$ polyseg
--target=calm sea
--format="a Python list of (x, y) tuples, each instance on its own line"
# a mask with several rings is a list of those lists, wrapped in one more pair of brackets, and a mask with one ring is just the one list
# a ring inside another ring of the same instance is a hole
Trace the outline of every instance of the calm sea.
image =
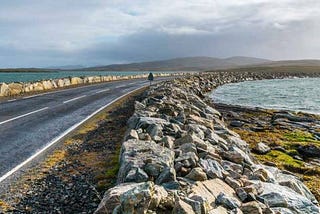
[[(123, 76), (132, 75), (143, 74), (147, 74), (151, 71), (136, 72), (138, 71), (120, 71), (122, 72), (114, 71), (57, 71), (55, 72), (0, 72), (0, 83), (3, 82), (9, 83), (10, 82), (30, 82), (39, 80), (43, 80), (60, 78), (72, 76), (72, 77), (93, 76), (100, 76), (100, 75), (104, 76), (109, 75)], [(160, 72), (152, 72), (155, 73), (166, 73), (171, 71), (162, 71)]]
[(211, 95), (214, 101), (218, 103), (233, 104), (245, 106), (251, 106), (276, 109), (281, 109), (297, 111), (302, 111), (312, 113), (320, 114), (320, 78), (298, 78), (294, 79), (278, 79), (272, 80), (250, 81), (238, 83), (227, 84), (217, 88)]

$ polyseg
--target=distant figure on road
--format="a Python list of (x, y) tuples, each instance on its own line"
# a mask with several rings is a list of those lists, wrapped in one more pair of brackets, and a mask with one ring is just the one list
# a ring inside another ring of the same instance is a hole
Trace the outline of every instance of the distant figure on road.
[(151, 87), (151, 83), (154, 79), (153, 73), (151, 71), (148, 76), (148, 80), (150, 81), (150, 85)]

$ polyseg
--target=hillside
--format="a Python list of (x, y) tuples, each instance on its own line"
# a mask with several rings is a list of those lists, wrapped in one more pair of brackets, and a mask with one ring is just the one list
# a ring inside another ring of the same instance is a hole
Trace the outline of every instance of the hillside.
[(251, 65), (271, 62), (270, 60), (248, 57), (236, 56), (238, 57), (225, 58), (225, 59), (210, 57), (193, 57), (177, 58), (166, 60), (146, 62), (125, 64), (115, 64), (104, 66), (94, 67), (90, 68), (86, 68), (86, 70), (93, 70), (97, 71), (101, 70), (120, 71), (125, 71), (132, 70), (130, 71), (145, 70), (170, 70), (175, 71), (179, 70), (190, 71), (194, 71), (214, 69), (230, 68), (235, 67), (247, 65)]

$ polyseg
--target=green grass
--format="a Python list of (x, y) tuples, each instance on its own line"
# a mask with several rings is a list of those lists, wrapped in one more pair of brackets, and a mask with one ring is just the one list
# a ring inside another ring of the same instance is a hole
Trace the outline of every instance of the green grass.
[(307, 132), (301, 131), (296, 130), (296, 131), (284, 134), (284, 138), (287, 140), (291, 142), (307, 142), (316, 143), (320, 143), (320, 141), (314, 139), (314, 138), (312, 134)]

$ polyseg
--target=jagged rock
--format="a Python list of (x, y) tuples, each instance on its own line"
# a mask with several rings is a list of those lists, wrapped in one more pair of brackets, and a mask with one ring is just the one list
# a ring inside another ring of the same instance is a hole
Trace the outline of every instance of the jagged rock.
[(204, 141), (198, 137), (192, 134), (188, 134), (180, 138), (175, 140), (175, 145), (178, 146), (182, 145), (186, 143), (192, 143), (196, 145), (200, 145), (204, 144)]
[(251, 159), (245, 152), (240, 149), (236, 147), (231, 147), (230, 150), (222, 153), (222, 156), (228, 160), (229, 160), (235, 163), (241, 164), (245, 161), (246, 163), (253, 164)]
[(240, 188), (242, 185), (240, 182), (230, 177), (227, 177), (225, 180), (226, 183), (234, 189)]
[(130, 129), (130, 131), (129, 129), (125, 135), (125, 141), (128, 140), (133, 139), (137, 139), (138, 141), (139, 137), (137, 131), (133, 129)]
[(148, 181), (148, 177), (149, 178), (147, 174), (142, 169), (138, 168), (132, 168), (128, 173), (125, 179), (125, 182), (139, 182), (137, 183)]
[(195, 167), (197, 168), (193, 168), (191, 171), (186, 177), (187, 178), (197, 181), (203, 181), (208, 179), (206, 173), (199, 167)]
[(216, 200), (216, 204), (219, 204), (224, 206), (229, 209), (235, 209), (240, 207), (241, 205), (238, 200), (232, 197), (227, 196), (222, 192), (217, 196)]
[(189, 122), (202, 125), (208, 128), (213, 129), (213, 124), (212, 120), (210, 120), (194, 115), (189, 115), (188, 119), (188, 123)]
[(138, 183), (122, 183), (110, 189), (106, 192), (105, 192), (104, 196), (95, 212), (95, 214), (111, 214), (115, 208), (119, 205), (120, 205), (120, 196), (126, 192), (142, 184)]
[[(121, 213), (125, 214), (136, 213), (146, 213), (151, 203), (154, 192), (154, 184), (151, 182), (147, 182), (145, 183), (141, 183), (133, 188), (125, 192), (121, 195), (120, 196), (120, 207)], [(159, 200), (158, 197), (157, 200)]]
[(200, 161), (200, 165), (205, 171), (210, 178), (218, 178), (223, 179), (223, 178), (226, 173), (222, 166), (216, 161), (215, 160), (205, 159), (207, 160), (201, 159)]
[(179, 199), (175, 201), (177, 202), (176, 203), (175, 206), (173, 210), (173, 214), (195, 214), (195, 212), (193, 210), (192, 206), (183, 201), (184, 200)]
[(175, 170), (171, 167), (166, 167), (161, 173), (157, 179), (156, 182), (156, 184), (169, 183), (167, 182), (175, 181), (176, 179), (176, 174)]
[(5, 83), (1, 83), (0, 86), (0, 96), (9, 96), (10, 94), (9, 86)]
[(296, 192), (304, 196), (309, 199), (309, 200), (315, 204), (318, 204), (318, 202), (315, 197), (305, 185), (296, 177), (292, 175), (282, 173), (278, 173), (276, 178), (278, 183), (283, 186), (286, 186), (290, 188)]
[(259, 143), (255, 146), (257, 147), (254, 147), (253, 151), (258, 154), (265, 154), (269, 152), (271, 150), (269, 146), (268, 146), (262, 142)]
[(263, 188), (263, 192), (259, 197), (268, 205), (273, 208), (274, 207), (281, 207), (290, 209), (293, 213), (304, 214), (308, 214), (319, 213), (320, 211), (319, 207), (318, 207), (312, 203), (309, 199), (301, 195), (296, 193), (296, 192), (289, 188), (278, 184), (266, 183), (262, 183)]
[(174, 138), (169, 136), (164, 136), (161, 140), (160, 142), (163, 143), (164, 146), (170, 149), (172, 149), (174, 146)]
[[(199, 195), (194, 195), (191, 197), (189, 198), (200, 203), (201, 212), (199, 213), (203, 214), (208, 213), (210, 208), (210, 205), (207, 200), (203, 197)], [(194, 208), (193, 208), (194, 210), (196, 209)]]
[(200, 202), (189, 198), (187, 197), (186, 197), (183, 199), (184, 201), (185, 202), (191, 206), (195, 214), (202, 214), (202, 207)]
[(196, 166), (199, 159), (197, 155), (193, 152), (187, 152), (189, 153), (185, 153), (181, 154), (177, 159), (175, 159), (176, 164), (178, 162), (180, 162), (184, 165), (182, 166), (189, 167), (194, 167)]
[(10, 96), (11, 95), (17, 95), (23, 92), (23, 85), (19, 83), (10, 83), (9, 85), (8, 83), (8, 88)]
[(194, 152), (192, 153), (197, 153), (197, 148), (195, 144), (193, 143), (184, 143), (186, 144), (182, 144), (179, 148), (183, 153)]
[(125, 181), (127, 176), (131, 169), (136, 168), (144, 169), (147, 163), (160, 164), (163, 168), (169, 167), (169, 168), (173, 167), (174, 153), (165, 147), (159, 145), (154, 142), (147, 142), (141, 141), (134, 139), (126, 141), (122, 144), (120, 162), (121, 166), (118, 173), (118, 182), (121, 183)]
[(243, 213), (244, 214), (263, 214), (262, 208), (261, 207), (258, 202), (254, 201), (250, 202), (242, 204), (241, 209), (241, 210)]

